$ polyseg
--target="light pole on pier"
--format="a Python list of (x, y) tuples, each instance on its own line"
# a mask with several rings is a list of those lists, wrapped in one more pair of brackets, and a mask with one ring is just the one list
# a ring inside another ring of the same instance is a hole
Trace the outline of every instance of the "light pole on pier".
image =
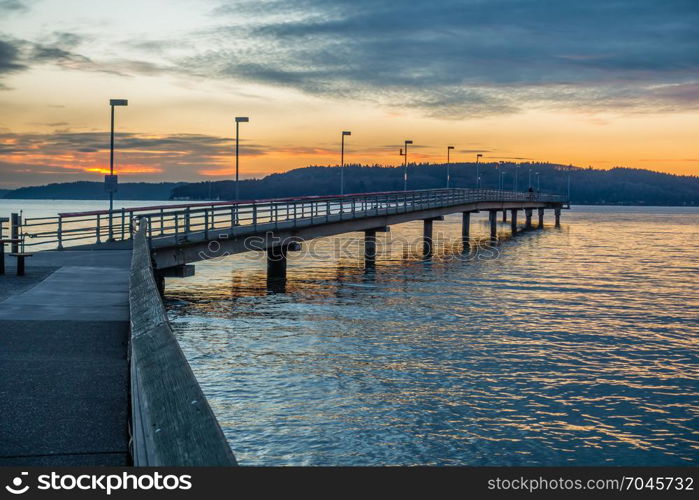
[(479, 160), (483, 155), (479, 153), (478, 155), (477, 153), (476, 169), (476, 173), (477, 189), (480, 189), (480, 184), (479, 165)]
[(535, 174), (536, 178), (537, 188), (537, 192), (540, 192), (540, 177), (539, 172), (536, 172)]
[(454, 149), (454, 146), (448, 146), (447, 149), (447, 171), (446, 188), (449, 189), (450, 187), (450, 151)]
[(412, 140), (404, 140), (404, 149), (400, 149), (400, 155), (404, 157), (404, 191), (407, 191), (407, 187), (408, 169), (407, 171), (408, 163), (408, 145), (414, 144)]
[(236, 161), (235, 184), (235, 201), (239, 201), (239, 123), (249, 122), (249, 117), (235, 117), (236, 129), (236, 148), (235, 152), (236, 156)]
[(128, 106), (128, 100), (124, 99), (110, 99), (111, 117), (110, 150), (110, 174), (105, 177), (105, 188), (109, 193), (109, 207), (108, 230), (108, 241), (114, 241), (113, 234), (113, 202), (114, 192), (116, 192), (118, 179), (114, 174), (114, 120), (115, 112), (114, 108), (117, 106)]
[(345, 136), (351, 136), (351, 131), (342, 131), (341, 138), (341, 165), (340, 194), (343, 195), (344, 193), (344, 152)]

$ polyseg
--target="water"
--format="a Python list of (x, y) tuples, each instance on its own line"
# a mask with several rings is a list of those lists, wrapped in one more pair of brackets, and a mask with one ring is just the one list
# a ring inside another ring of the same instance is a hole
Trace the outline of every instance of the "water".
[[(50, 217), (55, 216), (59, 213), (101, 210), (106, 210), (110, 207), (108, 200), (45, 200), (23, 199), (0, 199), (0, 217), (9, 217), (11, 213), (22, 213), (23, 218), (44, 217)], [(114, 200), (114, 210), (124, 208), (159, 205), (178, 204), (184, 203), (181, 201), (171, 201), (123, 200)]]
[[(167, 306), (178, 338), (241, 464), (249, 465), (369, 465), (394, 464), (539, 465), (678, 465), (699, 463), (699, 289), (697, 282), (699, 237), (698, 208), (576, 207), (563, 213), (563, 227), (528, 232), (502, 242), (495, 252), (485, 247), (482, 259), (455, 259), (449, 242), (459, 238), (460, 217), (450, 217), (434, 226), (446, 242), (430, 262), (420, 258), (415, 248), (403, 251), (398, 244), (379, 258), (375, 272), (365, 272), (355, 244), (336, 254), (358, 234), (315, 240), (313, 254), (293, 257), (286, 293), (266, 293), (265, 264), (250, 253), (198, 264), (195, 278), (167, 280)], [(0, 217), (22, 208), (33, 217), (54, 215), (59, 211), (103, 209), (103, 201), (0, 200)], [(392, 227), (391, 240), (415, 242), (421, 231), (420, 221)], [(478, 236), (487, 234), (483, 213), (471, 224)], [(162, 204), (140, 201), (127, 206)]]
[[(495, 258), (455, 260), (449, 242), (460, 235), (460, 216), (451, 216), (435, 225), (447, 242), (431, 261), (422, 260), (415, 251), (397, 249), (379, 258), (375, 272), (365, 272), (356, 247), (337, 257), (337, 250), (358, 234), (316, 240), (312, 254), (291, 260), (286, 293), (266, 293), (265, 262), (251, 253), (197, 265), (197, 277), (167, 282), (167, 304), (175, 331), (240, 463), (248, 465), (363, 465), (398, 464), (537, 465), (695, 465), (699, 458), (699, 348), (699, 290), (697, 286), (699, 230), (697, 209), (665, 208), (578, 207), (563, 214), (563, 227), (528, 232), (502, 242)], [(413, 241), (421, 232), (421, 221), (392, 227), (391, 239)], [(478, 233), (486, 235), (483, 213), (472, 224)]]

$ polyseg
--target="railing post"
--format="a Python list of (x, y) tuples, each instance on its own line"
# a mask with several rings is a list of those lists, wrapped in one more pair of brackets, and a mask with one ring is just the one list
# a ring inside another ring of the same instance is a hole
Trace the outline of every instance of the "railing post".
[(330, 208), (330, 200), (326, 200), (326, 223), (329, 222)]
[(100, 244), (99, 243), (101, 242), (100, 237), (100, 229), (101, 231), (100, 222), (100, 214), (97, 214), (96, 217), (96, 243)]
[(132, 239), (133, 239), (134, 228), (133, 221), (133, 211), (129, 211), (129, 238)]
[[(20, 229), (20, 217), (18, 213), (11, 213), (11, 228), (10, 235), (13, 240), (19, 239)], [(11, 245), (11, 251), (15, 253), (19, 252), (19, 246), (17, 242), (13, 242)]]
[(185, 224), (184, 231), (187, 235), (190, 231), (190, 207), (186, 207), (185, 212)]
[(62, 216), (59, 215), (58, 221), (57, 232), (57, 241), (58, 245), (56, 249), (61, 250), (63, 249), (62, 238), (62, 224), (63, 226)]
[(208, 239), (209, 227), (209, 211), (208, 209), (204, 209), (204, 226), (205, 239)]
[(121, 239), (122, 241), (126, 238), (124, 238), (125, 232), (125, 210), (122, 206), (121, 211)]
[(163, 236), (164, 234), (164, 210), (162, 207), (160, 210), (160, 235)]
[[(147, 219), (148, 229), (148, 237), (149, 243), (152, 243), (152, 220), (150, 214), (145, 217)], [(143, 218), (139, 218), (139, 227), (142, 222), (143, 222)]]
[(257, 206), (255, 202), (253, 200), (252, 210), (253, 208), (253, 223), (254, 231), (257, 231)]
[(179, 214), (177, 213), (174, 214), (175, 230), (175, 240), (177, 241), (179, 233)]

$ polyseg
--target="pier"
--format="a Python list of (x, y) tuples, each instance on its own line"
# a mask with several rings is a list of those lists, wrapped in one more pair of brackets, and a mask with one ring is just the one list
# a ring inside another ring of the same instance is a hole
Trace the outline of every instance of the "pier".
[(471, 213), (489, 212), (489, 237), (496, 241), (498, 212), (510, 213), (511, 230), (516, 234), (518, 212), (524, 212), (526, 229), (533, 229), (532, 216), (537, 209), (538, 228), (543, 227), (545, 210), (553, 210), (555, 226), (560, 225), (561, 208), (569, 208), (566, 198), (555, 195), (467, 189), (440, 189), (231, 202), (196, 203), (74, 213), (38, 218), (12, 217), (11, 234), (19, 236), (22, 243), (12, 243), (24, 252), (35, 249), (27, 265), (27, 276), (13, 276), (16, 258), (8, 257), (8, 270), (0, 283), (8, 283), (6, 295), (0, 295), (2, 376), (0, 409), (6, 421), (0, 431), (3, 448), (0, 465), (235, 465), (235, 458), (170, 328), (161, 297), (165, 277), (191, 277), (195, 262), (250, 251), (267, 252), (268, 283), (284, 283), (288, 253), (299, 250), (305, 241), (350, 232), (364, 234), (364, 256), (367, 267), (375, 265), (377, 233), (386, 233), (393, 224), (423, 220), (424, 254), (431, 254), (434, 225), (449, 214), (462, 213), (461, 239), (466, 250), (471, 242)]

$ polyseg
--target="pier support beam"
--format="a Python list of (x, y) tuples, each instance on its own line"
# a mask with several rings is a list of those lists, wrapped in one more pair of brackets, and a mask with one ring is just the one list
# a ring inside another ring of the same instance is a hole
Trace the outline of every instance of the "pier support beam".
[(462, 212), (462, 243), (464, 249), (468, 249), (470, 245), (470, 218), (471, 212)]
[(531, 229), (532, 227), (532, 217), (533, 209), (529, 208), (525, 208), (525, 218), (526, 216), (525, 224), (525, 228), (527, 229)]
[(556, 208), (554, 209), (555, 219), (555, 227), (560, 227), (560, 220), (561, 210), (560, 208)]
[(155, 273), (154, 276), (157, 288), (159, 293), (161, 297), (164, 297), (165, 289), (165, 278), (162, 274)]
[(497, 210), (489, 210), (489, 215), (490, 235), (490, 239), (494, 241), (495, 240), (497, 239)]
[(427, 256), (432, 254), (432, 250), (433, 226), (433, 219), (427, 219), (423, 221), (423, 255)]
[(165, 287), (165, 283), (164, 279), (167, 277), (174, 278), (183, 278), (195, 276), (195, 266), (190, 264), (184, 264), (162, 269), (154, 269), (154, 276), (158, 290), (160, 293), (161, 297), (164, 297)]
[(281, 293), (285, 292), (286, 283), (287, 261), (288, 252), (293, 251), (298, 251), (302, 248), (299, 242), (291, 242), (286, 244), (267, 248), (267, 287), (269, 291)]
[(507, 222), (507, 210), (503, 210), (502, 217), (502, 221), (503, 223)]
[(544, 209), (542, 208), (538, 208), (538, 224), (537, 228), (539, 229), (543, 229), (544, 225)]
[(517, 231), (517, 214), (518, 210), (516, 209), (512, 209), (511, 212), (511, 231), (514, 235)]
[(386, 226), (375, 228), (364, 231), (364, 246), (365, 268), (370, 268), (375, 267), (376, 255), (377, 255), (376, 244), (376, 232), (385, 233), (390, 232), (390, 227)]
[(431, 256), (433, 249), (433, 221), (444, 221), (444, 216), (439, 216), (423, 220), (423, 256)]

